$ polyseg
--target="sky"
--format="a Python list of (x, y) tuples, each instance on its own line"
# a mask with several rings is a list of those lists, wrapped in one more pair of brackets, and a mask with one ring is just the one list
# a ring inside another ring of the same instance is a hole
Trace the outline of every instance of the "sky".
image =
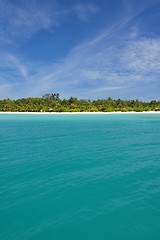
[(143, 101), (160, 100), (160, 4), (160, 0), (44, 0), (0, 0), (0, 99), (10, 98), (15, 99), (26, 97), (40, 97), (46, 93), (59, 93), (61, 99), (68, 98), (72, 96), (81, 99), (104, 99), (110, 97), (116, 99), (138, 99)]

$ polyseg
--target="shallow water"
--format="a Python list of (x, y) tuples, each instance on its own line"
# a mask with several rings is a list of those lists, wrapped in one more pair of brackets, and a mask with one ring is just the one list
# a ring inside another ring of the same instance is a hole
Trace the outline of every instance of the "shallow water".
[(0, 240), (39, 240), (43, 239), (70, 240), (110, 240), (121, 239), (126, 240), (137, 239), (143, 240), (160, 239), (160, 114), (148, 114), (88, 115), (16, 115), (2, 114), (0, 120)]

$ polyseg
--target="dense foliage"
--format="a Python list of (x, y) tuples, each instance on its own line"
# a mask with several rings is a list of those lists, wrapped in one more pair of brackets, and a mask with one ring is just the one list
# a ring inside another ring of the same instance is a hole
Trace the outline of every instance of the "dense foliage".
[(104, 112), (123, 111), (121, 112), (134, 111), (138, 112), (147, 111), (160, 111), (160, 101), (153, 100), (150, 102), (144, 102), (137, 100), (122, 100), (120, 99), (114, 100), (110, 98), (106, 99), (101, 99), (90, 101), (92, 100), (86, 100), (82, 99), (78, 100), (77, 98), (71, 97), (68, 99), (63, 99), (61, 100), (58, 93), (52, 94), (46, 94), (40, 98), (36, 97), (32, 97), (19, 99), (15, 100), (8, 99), (0, 100), (0, 111), (23, 112), (100, 112)]

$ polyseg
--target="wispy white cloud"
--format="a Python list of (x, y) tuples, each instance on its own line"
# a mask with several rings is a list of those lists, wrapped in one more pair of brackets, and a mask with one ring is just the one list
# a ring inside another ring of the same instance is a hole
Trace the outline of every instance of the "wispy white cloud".
[(149, 73), (160, 74), (160, 39), (158, 38), (159, 39), (153, 38), (155, 39), (149, 38), (142, 38), (142, 39), (135, 41), (131, 42), (126, 48), (124, 53), (123, 54), (123, 58), (125, 66), (130, 70), (135, 72), (138, 73), (148, 74)]
[(44, 5), (39, 1), (35, 0), (25, 1), (20, 1), (17, 5), (11, 1), (9, 0), (5, 0), (7, 1), (0, 1), (0, 27), (1, 25), (0, 32), (0, 43), (11, 43), (16, 37), (23, 39), (29, 38), (31, 35), (37, 32), (42, 29), (46, 29), (47, 30), (53, 26), (56, 25), (56, 14), (58, 15), (59, 14), (57, 9), (52, 6), (52, 8), (49, 8), (48, 5)]
[(102, 94), (103, 97), (109, 94), (120, 97), (122, 92), (130, 93), (130, 95), (138, 88), (142, 89), (145, 84), (156, 82), (159, 71), (160, 54), (159, 53), (160, 39), (130, 39), (130, 33), (119, 42), (116, 41), (111, 43), (111, 39), (107, 41), (102, 40), (89, 48), (87, 43), (86, 48), (83, 45), (83, 51), (77, 48), (69, 55), (66, 58), (62, 63), (49, 67), (47, 71), (39, 73), (41, 74), (35, 78), (40, 79), (37, 86), (35, 86), (35, 91), (38, 87), (38, 92), (46, 90), (47, 91), (56, 91), (61, 92), (63, 96), (78, 94), (79, 97), (85, 97), (89, 96), (93, 97)]
[(2, 99), (9, 98), (12, 94), (13, 89), (13, 85), (12, 85), (8, 83), (0, 83), (0, 99)]
[(16, 68), (19, 73), (23, 79), (24, 78), (27, 79), (28, 75), (28, 70), (26, 66), (22, 64), (20, 60), (16, 57), (12, 55), (8, 55), (7, 57), (7, 61), (12, 68)]
[[(46, 92), (59, 92), (64, 97), (68, 97), (71, 95), (75, 95), (79, 97), (88, 98), (113, 96), (114, 97), (121, 97), (121, 94), (126, 93), (130, 94), (130, 96), (136, 96), (136, 89), (143, 89), (143, 86), (151, 83), (153, 85), (156, 81), (159, 70), (160, 55), (155, 53), (159, 49), (160, 39), (143, 39), (139, 40), (134, 40), (126, 41), (121, 49), (119, 49), (119, 45), (115, 44), (112, 48), (110, 46), (102, 44), (103, 51), (99, 52), (90, 49), (90, 53), (88, 56), (88, 47), (83, 53), (79, 52), (72, 52), (63, 62), (56, 64), (52, 64), (47, 67), (28, 65), (17, 57), (13, 56), (8, 56), (8, 68), (17, 73), (12, 75), (12, 81), (13, 85), (3, 85), (7, 95), (9, 91), (7, 88), (13, 91), (21, 80), (21, 86), (18, 86), (25, 89), (19, 92), (19, 97), (26, 96), (37, 96), (42, 95)], [(14, 94), (18, 95), (17, 93), (11, 93), (14, 98)], [(8, 78), (10, 77), (10, 73), (8, 73)], [(34, 75), (33, 72), (33, 67), (34, 69)]]
[(58, 4), (56, 0), (49, 1), (46, 5), (43, 1), (35, 0), (31, 0), (29, 1), (25, 0), (21, 1), (17, 1), (18, 4), (10, 0), (0, 1), (0, 44), (7, 44), (12, 43), (16, 44), (16, 40), (25, 40), (30, 38), (34, 34), (41, 30), (45, 30), (50, 31), (52, 28), (60, 25), (61, 20), (65, 15), (65, 17), (74, 12), (79, 19), (83, 21), (88, 21), (92, 15), (97, 14), (100, 10), (98, 6), (92, 3), (82, 3), (78, 2), (75, 6), (68, 5), (70, 6), (63, 8)]
[[(1, 74), (4, 72), (2, 71), (7, 69), (8, 73), (8, 76), (12, 71), (12, 75), (10, 77), (12, 80), (12, 77), (18, 76), (23, 80), (28, 80), (28, 74), (29, 76), (27, 64), (22, 63), (22, 61), (16, 56), (15, 56), (12, 54), (4, 52), (0, 52), (1, 57), (0, 64)], [(5, 73), (6, 74), (7, 74), (6, 70)]]
[[(34, 96), (39, 96), (47, 92), (59, 92), (62, 97), (68, 97), (72, 95), (85, 98), (106, 97), (110, 96), (115, 97), (123, 97), (123, 95), (135, 98), (143, 92), (143, 99), (146, 92), (152, 84), (152, 89), (155, 89), (157, 77), (160, 72), (160, 38), (145, 37), (141, 36), (139, 32), (139, 26), (137, 23), (133, 24), (133, 20), (143, 9), (142, 7), (135, 12), (132, 13), (132, 7), (130, 4), (126, 9), (126, 15), (120, 21), (115, 23), (108, 29), (104, 29), (101, 34), (99, 34), (89, 41), (80, 44), (71, 49), (71, 50), (67, 56), (59, 62), (48, 65), (35, 65), (24, 63), (26, 62), (14, 55), (9, 55), (6, 62), (2, 62), (0, 67), (6, 67), (13, 71), (13, 85), (3, 85), (3, 88), (7, 95), (9, 92), (11, 97)], [(17, 85), (21, 78), (23, 80), (20, 87), (26, 90), (23, 91), (18, 94), (13, 91)], [(10, 73), (8, 73), (8, 78), (10, 77)], [(10, 89), (12, 89), (12, 95), (10, 90)]]
[(159, 0), (140, 0), (142, 1), (137, 0), (131, 1), (133, 0), (122, 0), (124, 7), (125, 8), (127, 13), (129, 14), (133, 14), (133, 13), (138, 16), (141, 13), (147, 10), (147, 9), (152, 7), (158, 3), (159, 3)]
[(73, 10), (80, 20), (84, 21), (88, 21), (92, 15), (98, 14), (100, 12), (100, 8), (95, 4), (90, 2), (86, 2), (84, 3), (80, 2), (76, 4), (73, 8)]

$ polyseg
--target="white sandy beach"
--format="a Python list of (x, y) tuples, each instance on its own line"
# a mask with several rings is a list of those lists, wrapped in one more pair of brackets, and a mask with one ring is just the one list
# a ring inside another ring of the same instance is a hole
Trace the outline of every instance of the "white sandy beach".
[(70, 114), (68, 115), (77, 114), (81, 114), (79, 115), (83, 114), (81, 115), (88, 114), (92, 115), (101, 114), (110, 114), (108, 115), (113, 114), (160, 114), (160, 111), (154, 111), (138, 112), (131, 111), (129, 112), (121, 112), (117, 111), (119, 112), (0, 112), (0, 114), (27, 114), (42, 115), (46, 114), (51, 115), (55, 115)]

